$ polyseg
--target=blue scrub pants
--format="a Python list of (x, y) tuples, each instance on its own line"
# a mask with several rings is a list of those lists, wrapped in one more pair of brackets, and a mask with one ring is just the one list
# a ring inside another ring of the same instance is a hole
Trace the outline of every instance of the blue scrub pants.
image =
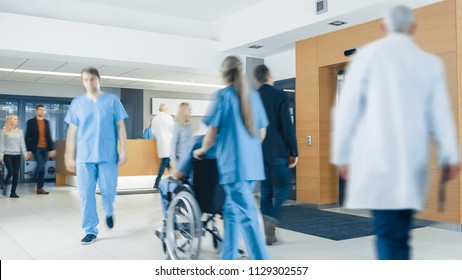
[(410, 237), (409, 233), (412, 222), (412, 219), (414, 211), (409, 209), (405, 209), (403, 210), (372, 210), (374, 228), (376, 235), (376, 240), (377, 256), (379, 260), (406, 260), (410, 259), (410, 250), (409, 241)]
[(102, 202), (103, 208), (107, 217), (111, 216), (114, 211), (115, 198), (118, 174), (118, 165), (116, 162), (112, 163), (105, 162), (103, 163), (77, 163), (76, 167), (77, 181), (81, 201), (82, 227), (88, 235), (89, 234), (98, 235), (98, 231), (97, 226), (99, 222), (96, 205), (96, 185), (97, 183), (102, 196)]
[(264, 260), (269, 258), (264, 239), (264, 235), (259, 223), (256, 204), (253, 199), (253, 192), (256, 183), (254, 180), (224, 185), (226, 196), (225, 203), (223, 207), (224, 217), (224, 235), (222, 247), (223, 253), (222, 258), (226, 260), (232, 260), (237, 258), (238, 244), (240, 233), (242, 233), (250, 258), (254, 260)]
[[(282, 205), (287, 198), (290, 190), (290, 170), (288, 167), (288, 158), (280, 157), (269, 160), (265, 160), (264, 165), (266, 180), (261, 182), (261, 194), (260, 201), (261, 211), (263, 215), (277, 219)], [(275, 199), (273, 204), (273, 192), (275, 195)]]

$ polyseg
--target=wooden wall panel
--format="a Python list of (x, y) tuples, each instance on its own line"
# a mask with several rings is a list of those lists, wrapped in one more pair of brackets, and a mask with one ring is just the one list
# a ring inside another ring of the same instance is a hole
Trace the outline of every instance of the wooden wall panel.
[[(297, 42), (296, 53), (296, 73), (297, 71), (296, 96), (297, 107), (296, 114), (296, 121), (297, 139), (300, 157), (297, 167), (297, 185), (296, 196), (298, 201), (318, 204), (320, 199), (319, 182), (319, 108), (319, 82), (317, 66), (317, 38)], [(306, 141), (307, 135), (311, 135), (312, 145), (308, 146)]]
[[(457, 48), (457, 87), (458, 97), (462, 95), (462, 1), (456, 1), (456, 5), (455, 9), (456, 15), (456, 32), (457, 42), (456, 40)], [(459, 122), (459, 147), (462, 147), (462, 110), (459, 108), (462, 108), (462, 98), (458, 98), (458, 111), (457, 118)], [(462, 224), (462, 181), (459, 176), (459, 183), (458, 187), (459, 193), (458, 201), (460, 206), (459, 209), (459, 224)]]

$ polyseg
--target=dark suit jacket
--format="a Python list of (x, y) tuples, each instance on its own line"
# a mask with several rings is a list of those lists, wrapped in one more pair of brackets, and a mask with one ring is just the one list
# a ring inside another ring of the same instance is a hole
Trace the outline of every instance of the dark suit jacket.
[[(28, 151), (30, 151), (35, 152), (36, 148), (37, 148), (39, 135), (38, 127), (37, 118), (32, 118), (27, 121), (26, 135), (25, 137), (26, 147)], [(45, 123), (45, 133), (47, 141), (47, 147), (48, 151), (51, 151), (55, 149), (54, 147), (54, 143), (51, 137), (50, 128), (50, 126), (48, 120), (44, 119)]]
[(286, 93), (267, 84), (263, 84), (258, 90), (269, 121), (266, 136), (262, 144), (264, 160), (269, 160), (278, 157), (290, 157), (288, 156), (298, 157), (297, 139), (296, 141), (294, 126), (292, 122), (289, 110), (289, 101)]

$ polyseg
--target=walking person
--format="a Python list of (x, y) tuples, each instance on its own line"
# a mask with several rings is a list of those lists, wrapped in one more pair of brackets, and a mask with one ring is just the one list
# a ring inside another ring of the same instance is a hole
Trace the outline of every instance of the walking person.
[(170, 167), (176, 168), (176, 164), (179, 159), (181, 155), (183, 155), (184, 151), (188, 146), (192, 138), (192, 131), (190, 122), (191, 108), (190, 104), (185, 102), (181, 102), (179, 106), (177, 121), (174, 124), (173, 129), (173, 133), (171, 142), (170, 157)]
[(49, 158), (55, 157), (56, 153), (53, 140), (51, 136), (51, 131), (49, 121), (45, 119), (46, 109), (44, 105), (41, 104), (36, 106), (36, 117), (32, 118), (27, 121), (26, 134), (25, 138), (27, 150), (33, 155), (37, 163), (37, 166), (35, 174), (37, 182), (37, 189), (36, 193), (42, 195), (46, 195), (50, 193), (44, 189), (44, 183), (46, 164)]
[(5, 179), (5, 184), (3, 187), (3, 194), (6, 195), (6, 189), (8, 181), (12, 176), (12, 185), (10, 194), (10, 198), (19, 198), (16, 192), (19, 176), (19, 170), (22, 156), (25, 161), (29, 159), (30, 155), (26, 148), (23, 131), (18, 127), (18, 117), (15, 115), (9, 115), (6, 120), (5, 125), (0, 134), (0, 163), (4, 161), (8, 173)]
[(153, 134), (156, 138), (157, 149), (158, 157), (160, 158), (161, 162), (153, 188), (158, 189), (159, 183), (166, 168), (170, 169), (170, 152), (173, 134), (173, 128), (174, 122), (172, 116), (166, 113), (169, 108), (164, 104), (160, 104), (159, 108), (159, 112), (152, 120), (151, 126)]
[(222, 247), (223, 252), (222, 259), (237, 259), (238, 243), (241, 232), (251, 259), (268, 259), (268, 253), (258, 219), (258, 211), (253, 198), (253, 191), (258, 180), (265, 180), (261, 142), (265, 137), (265, 133), (268, 123), (266, 115), (258, 93), (248, 91), (243, 74), (243, 66), (239, 59), (233, 56), (227, 56), (221, 66), (221, 72), (226, 87), (217, 91), (214, 96), (214, 100), (210, 106), (208, 114), (203, 121), (209, 127), (200, 149), (194, 151), (194, 157), (199, 160), (216, 141), (216, 151), (220, 182), (223, 186), (226, 194), (225, 204), (223, 208), (224, 216), (224, 235)]
[[(97, 226), (99, 222), (96, 206), (95, 192), (97, 183), (102, 196), (102, 202), (108, 228), (114, 228), (114, 216), (115, 200), (118, 172), (118, 165), (122, 165), (127, 161), (126, 146), (127, 135), (124, 121), (128, 116), (119, 99), (113, 94), (101, 92), (100, 87), (101, 78), (97, 68), (86, 68), (81, 71), (83, 84), (87, 92), (73, 100), (65, 117), (65, 122), (69, 124), (66, 141), (65, 158), (65, 165), (67, 170), (76, 173), (81, 204), (82, 218), (82, 227), (86, 234), (80, 243), (84, 245), (92, 243), (98, 236)], [(118, 152), (118, 142), (121, 144)]]
[(339, 102), (334, 112), (332, 155), (331, 161), (338, 166), (340, 175), (344, 178), (348, 177), (346, 207), (356, 209), (367, 209), (371, 210), (376, 238), (377, 259), (410, 259), (409, 233), (415, 211), (422, 211), (425, 205), (428, 181), (428, 169), (430, 134), (435, 139), (439, 148), (439, 161), (445, 181), (458, 176), (459, 166), (458, 144), (445, 81), (444, 66), (439, 58), (422, 50), (412, 40), (416, 27), (413, 11), (405, 6), (394, 6), (385, 17), (383, 28), (387, 31), (387, 36), (365, 46), (357, 53), (348, 69), (346, 79)]
[(289, 109), (289, 100), (287, 95), (284, 91), (274, 88), (274, 81), (271, 73), (267, 66), (262, 64), (256, 67), (254, 72), (256, 80), (260, 85), (258, 91), (267, 115), (269, 123), (266, 133), (266, 137), (262, 143), (265, 174), (266, 179), (261, 182), (261, 187), (260, 206), (264, 221), (265, 237), (267, 245), (271, 245), (277, 241), (275, 230), (283, 202), (286, 200), (290, 191), (291, 174), (290, 169), (295, 167), (298, 161), (298, 153), (297, 142), (293, 125)]

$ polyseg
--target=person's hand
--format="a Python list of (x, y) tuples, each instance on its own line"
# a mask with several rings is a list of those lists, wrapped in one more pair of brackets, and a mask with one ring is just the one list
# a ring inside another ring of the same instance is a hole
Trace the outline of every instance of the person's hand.
[(460, 168), (459, 164), (447, 164), (449, 165), (444, 165), (442, 169), (442, 177), (443, 181), (448, 181), (453, 179), (458, 175)]
[(200, 149), (194, 150), (193, 153), (193, 157), (196, 159), (200, 160), (202, 159), (202, 155), (205, 154), (205, 150), (201, 148)]
[(52, 150), (48, 152), (48, 157), (50, 158), (54, 158), (56, 155), (56, 150)]
[(339, 166), (339, 175), (342, 179), (347, 180), (348, 178), (349, 166), (347, 165), (341, 165), (343, 166)]
[(128, 160), (127, 155), (125, 151), (121, 151), (119, 154), (119, 160), (118, 164), (121, 165), (125, 164), (127, 161)]
[(288, 167), (290, 168), (294, 168), (297, 165), (298, 161), (298, 157), (291, 157), (293, 156), (289, 157), (289, 163)]
[(3, 163), (3, 157), (0, 157), (0, 163)]
[(65, 166), (66, 170), (68, 170), (70, 172), (75, 173), (76, 171), (76, 163), (75, 159), (65, 159)]
[(26, 162), (30, 157), (30, 156), (29, 152), (26, 152), (23, 157)]

